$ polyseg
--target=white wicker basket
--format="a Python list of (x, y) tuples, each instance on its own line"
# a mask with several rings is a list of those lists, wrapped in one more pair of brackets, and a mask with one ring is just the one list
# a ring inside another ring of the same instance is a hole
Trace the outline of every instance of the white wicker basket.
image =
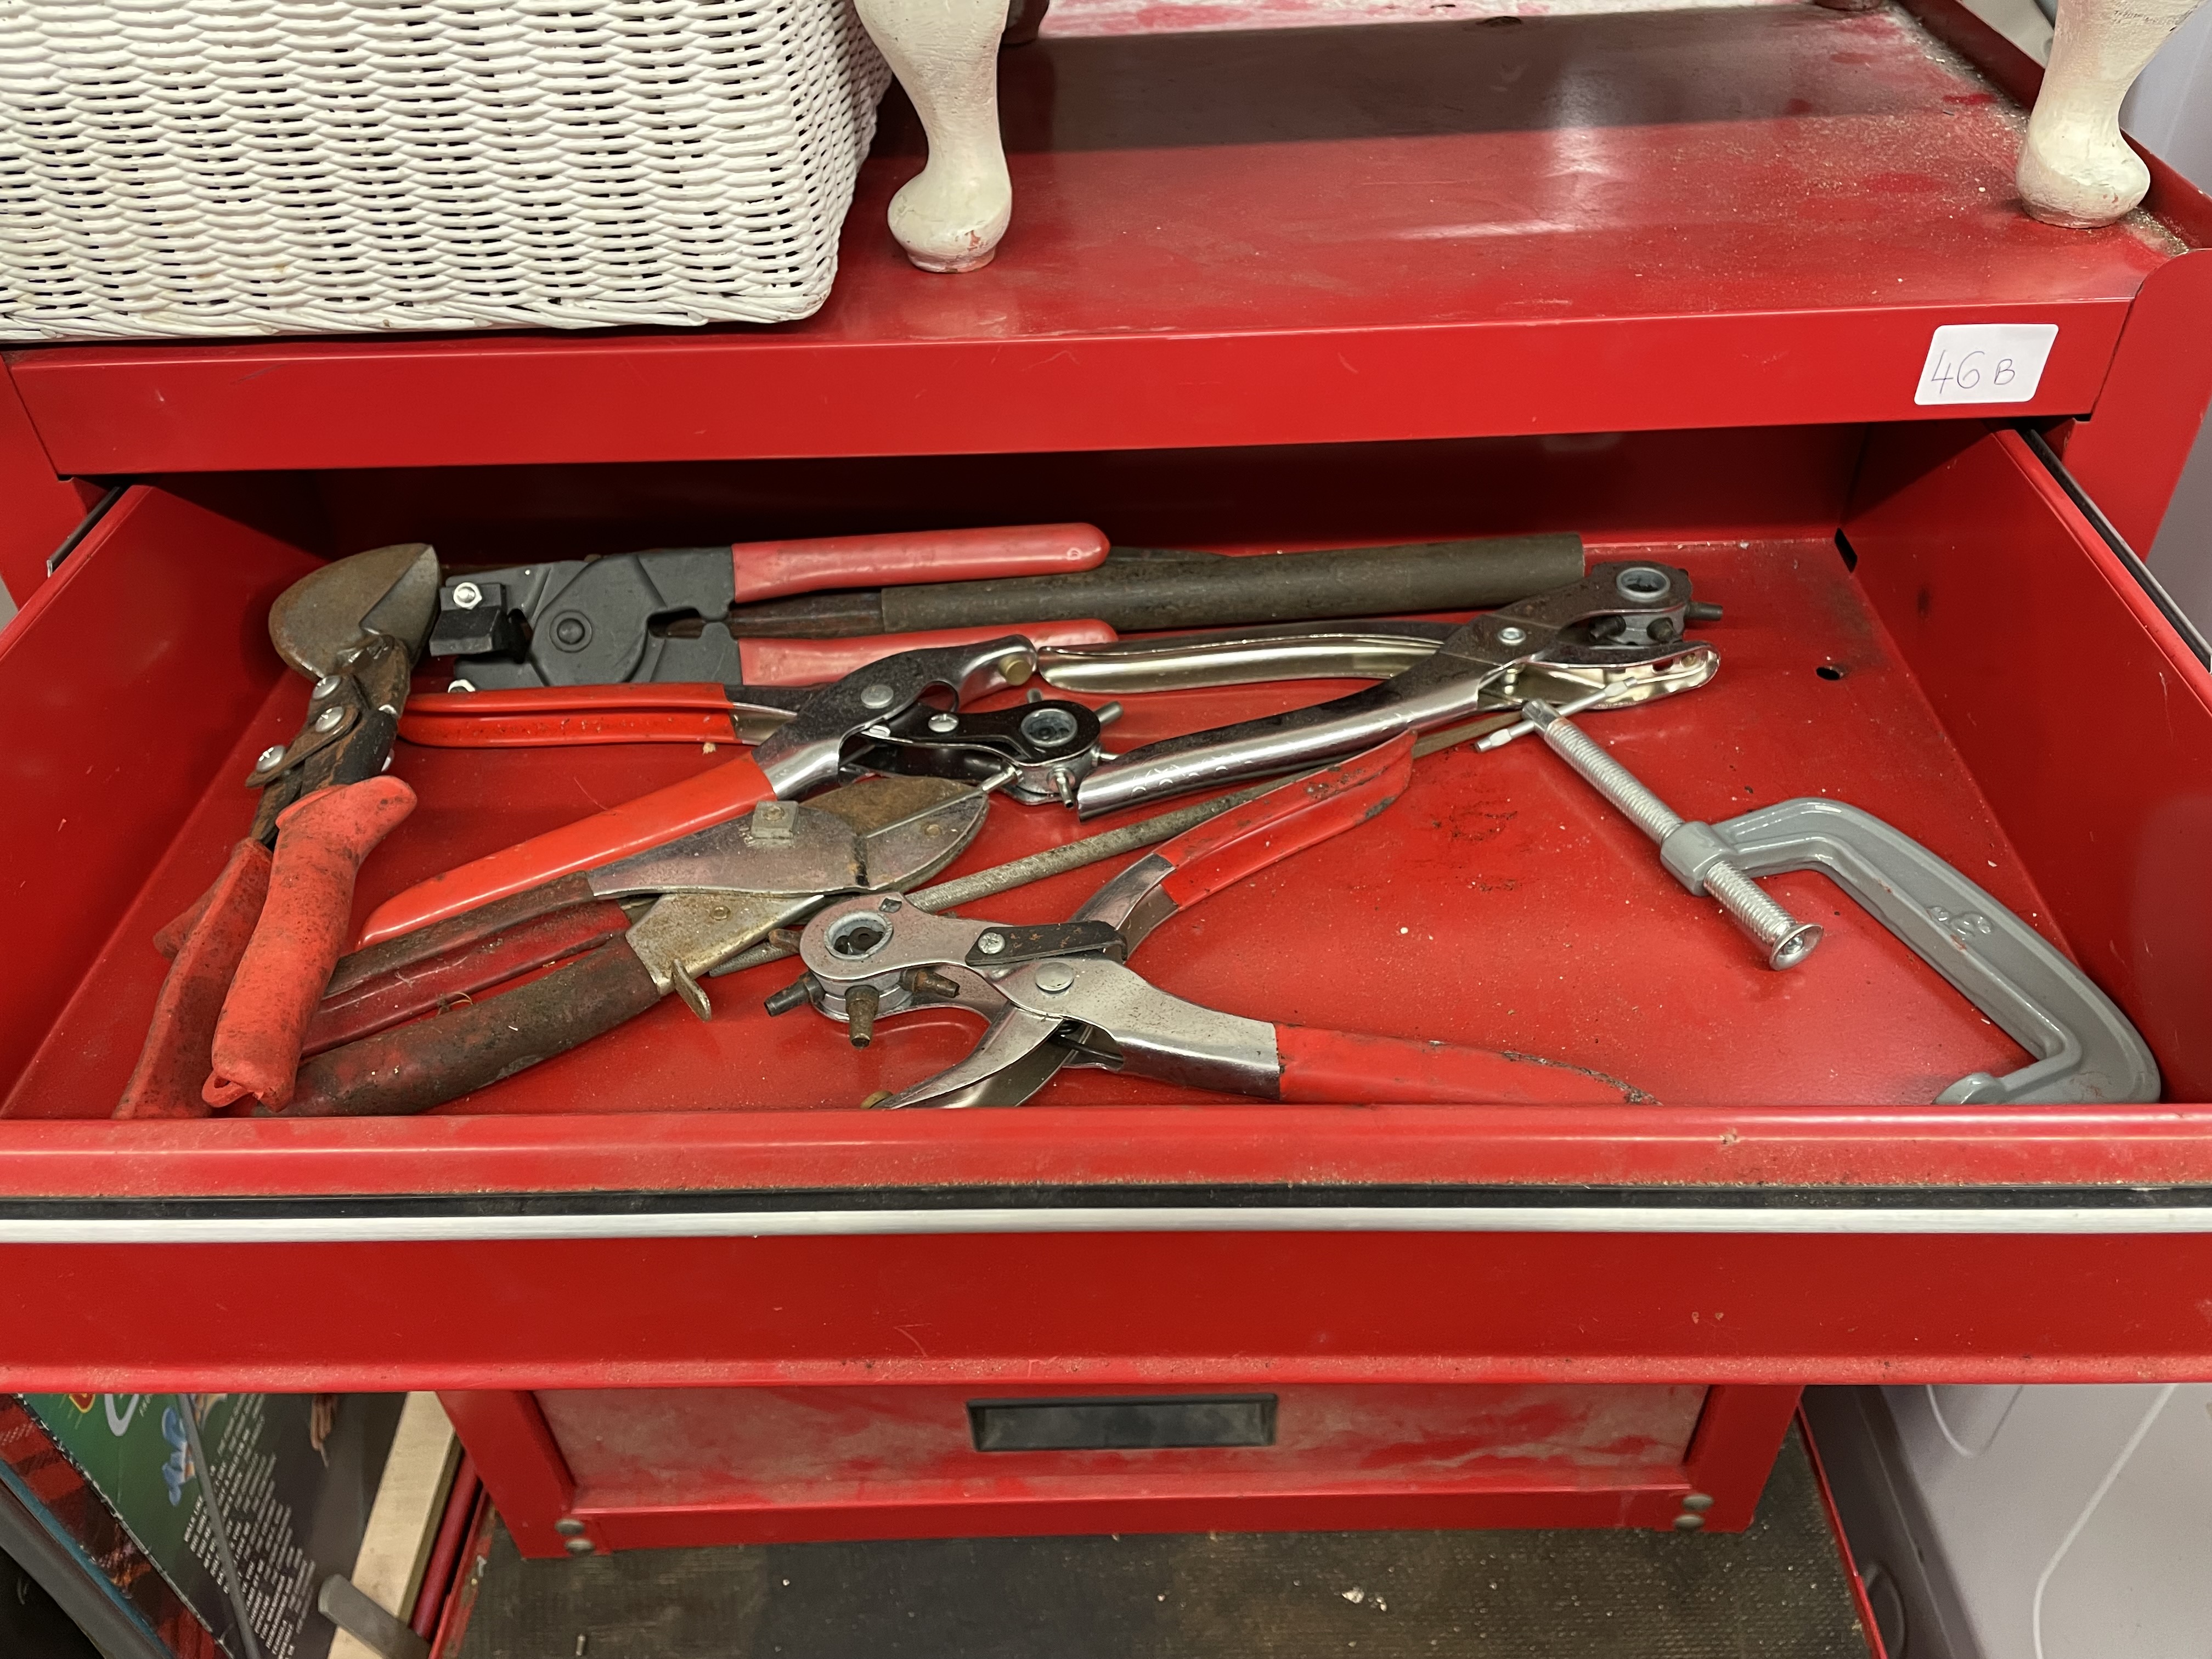
[(845, 0), (0, 0), (0, 339), (33, 339), (790, 320), (818, 309), (834, 279), (838, 233), (890, 72)]

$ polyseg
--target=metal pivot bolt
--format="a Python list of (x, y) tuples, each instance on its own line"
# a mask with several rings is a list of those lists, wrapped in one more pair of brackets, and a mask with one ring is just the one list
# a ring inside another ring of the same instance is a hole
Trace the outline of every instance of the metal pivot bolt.
[(1668, 854), (1668, 839), (1686, 831), (1685, 839), (1718, 842), (1706, 825), (1686, 823), (1596, 743), (1549, 704), (1530, 699), (1522, 711), (1553, 750), (1662, 848), (1662, 860), (1693, 890), (1703, 890), (1765, 950), (1770, 968), (1787, 969), (1802, 962), (1820, 943), (1823, 931), (1817, 924), (1800, 923), (1723, 854), (1708, 851), (1695, 859), (1692, 873), (1686, 874)]

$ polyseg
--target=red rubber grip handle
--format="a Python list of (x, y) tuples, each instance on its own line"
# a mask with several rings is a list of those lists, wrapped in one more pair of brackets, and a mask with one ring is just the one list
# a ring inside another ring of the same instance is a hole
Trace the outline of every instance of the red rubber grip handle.
[(1177, 867), (1160, 885), (1179, 908), (1187, 907), (1276, 862), (1366, 822), (1389, 805), (1411, 781), (1414, 736), (1410, 731), (1310, 777), (1292, 780), (1247, 804), (1207, 821), (1161, 845), (1153, 853)]
[(378, 906), (365, 925), (360, 942), (363, 947), (580, 871), (590, 870), (742, 815), (775, 793), (767, 775), (749, 757), (740, 757), (665, 787), (457, 867), (410, 888)]
[(1558, 1062), (1439, 1042), (1352, 1034), (1279, 1024), (1273, 1029), (1282, 1070), (1277, 1092), (1282, 1101), (1301, 1103), (1409, 1104), (1595, 1104), (1650, 1103), (1650, 1098), (1626, 1084)]
[(281, 812), (266, 897), (226, 998), (211, 1045), (211, 1067), (202, 1093), (210, 1106), (228, 1106), (250, 1094), (267, 1106), (280, 1107), (291, 1097), (304, 1032), (344, 945), (361, 861), (416, 805), (413, 790), (399, 779), (380, 776), (313, 792)]
[(857, 536), (735, 544), (732, 547), (735, 603), (741, 605), (784, 595), (840, 588), (1056, 574), (1094, 568), (1106, 558), (1109, 544), (1103, 532), (1090, 525), (1067, 523)]
[(1040, 647), (1085, 646), (1113, 643), (1120, 636), (1103, 622), (1080, 620), (1001, 626), (970, 627), (903, 634), (827, 639), (744, 639), (738, 645), (746, 684), (788, 687), (828, 684), (884, 657), (902, 652), (972, 644), (1018, 632)]

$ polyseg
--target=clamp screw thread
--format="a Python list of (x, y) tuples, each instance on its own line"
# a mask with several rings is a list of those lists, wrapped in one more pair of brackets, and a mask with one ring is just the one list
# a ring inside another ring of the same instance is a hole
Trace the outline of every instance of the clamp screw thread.
[[(1522, 711), (1553, 750), (1655, 842), (1662, 842), (1685, 822), (1612, 756), (1550, 705), (1531, 699)], [(1794, 967), (1809, 955), (1823, 936), (1820, 926), (1800, 923), (1733, 861), (1720, 857), (1705, 866), (1699, 878), (1705, 890), (1767, 953), (1768, 966), (1778, 970)]]

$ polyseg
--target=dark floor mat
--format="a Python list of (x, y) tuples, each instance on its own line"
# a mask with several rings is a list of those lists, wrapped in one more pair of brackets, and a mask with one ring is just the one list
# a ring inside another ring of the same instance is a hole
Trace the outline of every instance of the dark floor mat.
[(481, 1586), (460, 1659), (1170, 1659), (1389, 1658), (1449, 1654), (1465, 1659), (1867, 1659), (1868, 1651), (1804, 1452), (1792, 1431), (1750, 1529), (1732, 1536), (1583, 1530), (1218, 1534), (821, 1544), (633, 1553), (578, 1561), (523, 1562), (501, 1530)]

